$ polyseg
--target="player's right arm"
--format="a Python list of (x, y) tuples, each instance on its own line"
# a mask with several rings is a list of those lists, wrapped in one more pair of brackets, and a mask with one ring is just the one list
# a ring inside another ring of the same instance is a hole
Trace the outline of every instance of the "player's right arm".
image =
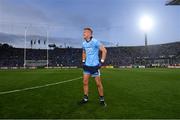
[(82, 55), (82, 62), (85, 62), (86, 58), (86, 54), (84, 49), (83, 48)]

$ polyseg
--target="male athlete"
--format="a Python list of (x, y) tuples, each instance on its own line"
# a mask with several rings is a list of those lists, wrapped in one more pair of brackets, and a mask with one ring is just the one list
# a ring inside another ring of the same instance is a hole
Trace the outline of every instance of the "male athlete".
[[(83, 43), (82, 61), (83, 63), (83, 82), (84, 96), (80, 103), (83, 104), (87, 103), (88, 101), (88, 84), (90, 76), (94, 77), (95, 79), (98, 90), (100, 103), (101, 105), (106, 106), (106, 104), (104, 100), (103, 86), (101, 81), (100, 74), (100, 68), (103, 63), (104, 63), (106, 56), (107, 51), (105, 47), (97, 40), (92, 36), (93, 32), (94, 31), (90, 28), (84, 28), (83, 37), (85, 41)], [(100, 50), (102, 54), (101, 60), (99, 57), (99, 52)]]

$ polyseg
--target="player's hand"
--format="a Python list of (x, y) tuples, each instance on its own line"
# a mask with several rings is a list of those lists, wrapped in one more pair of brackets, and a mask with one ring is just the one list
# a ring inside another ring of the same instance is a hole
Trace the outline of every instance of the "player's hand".
[(102, 63), (100, 64), (104, 64), (104, 60), (102, 58), (100, 62)]
[(82, 65), (84, 68), (85, 62), (85, 60), (82, 60)]
[(99, 64), (99, 68), (101, 68), (104, 64), (104, 60), (102, 58)]

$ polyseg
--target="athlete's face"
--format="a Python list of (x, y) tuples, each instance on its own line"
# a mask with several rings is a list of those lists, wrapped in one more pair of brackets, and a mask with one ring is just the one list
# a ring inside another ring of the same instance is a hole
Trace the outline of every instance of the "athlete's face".
[(83, 38), (86, 40), (90, 39), (91, 35), (92, 37), (91, 31), (87, 30), (84, 30), (83, 34)]

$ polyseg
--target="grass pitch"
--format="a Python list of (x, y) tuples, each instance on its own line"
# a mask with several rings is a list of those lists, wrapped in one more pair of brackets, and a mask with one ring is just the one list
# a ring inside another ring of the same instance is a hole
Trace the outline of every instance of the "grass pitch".
[[(19, 91), (7, 94), (0, 94), (0, 118), (102, 118), (106, 119), (111, 118), (180, 118), (180, 69), (102, 69), (102, 76), (107, 107), (105, 108), (99, 105), (99, 99), (96, 86), (95, 81), (91, 78), (89, 82), (89, 103), (81, 106), (76, 103), (83, 97), (82, 84), (82, 79), (77, 80), (60, 84), (33, 89), (23, 91)], [(82, 76), (82, 69), (37, 69), (35, 70), (0, 70), (0, 93), (6, 91), (10, 91), (33, 87), (38, 86), (42, 86), (53, 83), (64, 81)]]

